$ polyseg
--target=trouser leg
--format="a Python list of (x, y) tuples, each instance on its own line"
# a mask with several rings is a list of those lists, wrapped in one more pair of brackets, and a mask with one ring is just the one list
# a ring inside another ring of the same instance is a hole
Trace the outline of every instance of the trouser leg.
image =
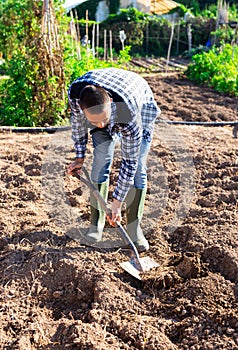
[[(95, 186), (99, 191), (104, 200), (107, 202), (108, 191), (109, 185), (109, 180), (110, 168), (112, 163), (114, 150), (114, 141), (107, 131), (104, 129), (100, 129), (93, 133), (92, 136), (94, 149), (93, 154), (93, 161), (91, 175), (91, 179)], [(102, 235), (105, 223), (105, 212), (101, 209), (100, 205), (93, 195), (94, 194), (90, 193), (91, 224), (86, 237), (90, 242), (98, 242), (102, 239)]]

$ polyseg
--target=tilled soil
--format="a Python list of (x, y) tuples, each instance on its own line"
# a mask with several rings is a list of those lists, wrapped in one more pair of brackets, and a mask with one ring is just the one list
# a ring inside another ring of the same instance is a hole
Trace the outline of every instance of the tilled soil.
[[(89, 225), (89, 190), (76, 179), (65, 175), (64, 168), (74, 157), (73, 145), (70, 139), (70, 132), (53, 134), (0, 133), (0, 205), (1, 209), (0, 226), (1, 291), (0, 300), (1, 323), (0, 336), (1, 349), (42, 349), (92, 349), (96, 350), (117, 349), (238, 349), (238, 252), (237, 235), (238, 217), (237, 213), (238, 185), (238, 140), (232, 136), (232, 126), (210, 127), (194, 125), (172, 126), (162, 122), (156, 125), (154, 139), (148, 164), (149, 183), (142, 226), (150, 244), (150, 251), (140, 255), (151, 257), (159, 263), (159, 267), (141, 275), (142, 280), (135, 279), (121, 268), (120, 262), (129, 260), (129, 250), (123, 246), (115, 231), (106, 225), (103, 241), (94, 247), (86, 245), (82, 235)], [(207, 88), (195, 85), (181, 76), (165, 77), (154, 75), (146, 77), (152, 88), (162, 112), (163, 119), (190, 121), (238, 121), (238, 99), (220, 95)], [(118, 170), (119, 157), (116, 153), (111, 179), (109, 201)], [(92, 148), (89, 144), (88, 159), (92, 154)]]

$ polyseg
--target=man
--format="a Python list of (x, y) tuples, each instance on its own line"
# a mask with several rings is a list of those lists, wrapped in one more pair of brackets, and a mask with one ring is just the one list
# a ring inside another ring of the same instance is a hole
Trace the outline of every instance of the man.
[[(116, 137), (119, 137), (121, 144), (121, 164), (117, 184), (113, 193), (113, 201), (111, 206), (112, 216), (109, 220), (111, 226), (121, 219), (121, 207), (124, 200), (126, 201), (127, 232), (139, 251), (145, 251), (149, 249), (149, 244), (144, 235), (140, 225), (142, 217), (147, 186), (146, 163), (147, 156), (151, 145), (154, 122), (160, 111), (154, 99), (153, 94), (147, 82), (136, 73), (116, 68), (104, 68), (90, 71), (77, 79), (70, 86), (68, 95), (71, 112), (72, 136), (75, 145), (76, 153), (76, 160), (68, 166), (68, 174), (72, 174), (73, 170), (81, 168), (84, 162), (89, 128), (94, 148), (91, 178), (105, 200), (107, 200), (110, 169), (112, 162)], [(86, 237), (91, 243), (100, 242), (105, 222), (105, 214), (91, 195), (91, 225)]]

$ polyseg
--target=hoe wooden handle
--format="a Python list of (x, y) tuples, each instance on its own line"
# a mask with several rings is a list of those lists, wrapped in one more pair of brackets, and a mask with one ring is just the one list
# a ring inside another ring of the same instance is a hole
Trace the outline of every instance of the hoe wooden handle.
[[(79, 175), (77, 171), (74, 171), (73, 174), (76, 177), (86, 185), (92, 192), (95, 198), (99, 203), (102, 209), (106, 214), (106, 215), (111, 217), (111, 211), (108, 207), (106, 202), (102, 197), (100, 193), (96, 188), (92, 182), (86, 169), (83, 166), (82, 170), (87, 178), (82, 177), (84, 176)], [(123, 227), (120, 223), (121, 222), (115, 221), (116, 227), (119, 231), (125, 242), (127, 244), (131, 247), (131, 252), (132, 258), (134, 261), (134, 263), (139, 271), (143, 271), (139, 258), (139, 254), (134, 244), (129, 236)]]

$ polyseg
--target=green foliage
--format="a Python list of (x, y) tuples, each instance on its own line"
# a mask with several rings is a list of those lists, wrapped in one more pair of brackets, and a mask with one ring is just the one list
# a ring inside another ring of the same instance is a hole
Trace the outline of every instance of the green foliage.
[(0, 59), (0, 76), (3, 75), (5, 75), (7, 69), (7, 65), (6, 60), (2, 59)]
[(119, 36), (120, 30), (124, 30), (126, 37), (125, 44), (131, 47), (130, 54), (134, 56), (139, 55), (143, 56), (150, 52), (151, 55), (166, 55), (168, 45), (170, 26), (169, 22), (165, 18), (152, 17), (143, 13), (133, 8), (122, 9), (119, 14), (111, 15), (104, 21), (100, 24), (102, 30), (110, 28), (113, 34), (113, 44), (116, 51), (119, 52), (122, 45)]
[(93, 57), (93, 56), (90, 52), (86, 53), (86, 49), (82, 50), (81, 55), (82, 55), (80, 60), (74, 55), (69, 55), (65, 57), (65, 68), (66, 76), (69, 78), (67, 86), (68, 85), (74, 80), (80, 76), (93, 69), (105, 68), (112, 65), (110, 62), (101, 60), (98, 59)]
[(113, 23), (120, 22), (118, 23), (125, 22), (140, 22), (145, 20), (149, 18), (149, 15), (146, 14), (137, 10), (136, 8), (132, 7), (128, 8), (130, 9), (121, 9), (119, 14), (113, 14), (109, 15), (107, 19), (104, 22), (103, 20), (103, 24), (108, 25), (112, 24)]
[(229, 12), (229, 20), (233, 21), (237, 21), (238, 15), (238, 6), (234, 4), (231, 7), (230, 5)]
[(127, 63), (131, 60), (130, 52), (131, 48), (130, 46), (126, 46), (125, 45), (124, 50), (120, 50), (119, 54), (118, 61), (119, 66), (122, 66)]
[(178, 4), (180, 5), (170, 11), (168, 14), (172, 14), (175, 13), (181, 18), (183, 18), (186, 13), (190, 12), (190, 10), (185, 6), (181, 4)]
[(1, 125), (28, 126), (44, 126), (45, 124), (49, 124), (53, 125), (62, 123), (62, 119), (65, 109), (65, 101), (57, 96), (58, 82), (59, 78), (56, 76), (50, 76), (47, 81), (39, 76), (40, 65), (33, 56), (22, 53), (16, 53), (8, 62), (9, 67), (7, 71), (9, 78), (0, 85), (0, 94), (1, 98), (0, 111), (0, 115)]
[[(6, 0), (1, 4), (0, 21), (0, 47), (3, 51), (5, 56), (5, 74), (10, 77), (0, 87), (0, 94), (1, 98), (0, 107), (0, 123), (4, 125), (27, 126), (43, 126), (47, 124), (57, 124), (62, 123), (66, 108), (64, 95), (64, 83), (63, 70), (60, 50), (55, 48), (51, 55), (45, 48), (45, 43), (40, 32), (42, 12), (42, 2), (34, 0)], [(52, 59), (52, 54), (54, 55), (54, 62)]]
[(207, 18), (216, 18), (217, 14), (217, 5), (209, 5), (211, 6), (207, 6), (202, 10), (200, 12), (200, 16)]
[[(201, 0), (180, 0), (179, 3), (184, 5), (191, 10), (194, 15), (202, 15), (203, 17), (203, 10), (205, 10), (211, 8), (217, 8), (217, 0), (205, 0), (207, 1)], [(230, 1), (225, 1), (230, 4), (230, 8), (237, 6), (237, 0), (228, 0)]]
[[(125, 42), (126, 45), (131, 46), (131, 53), (133, 56), (136, 52), (140, 52), (142, 47), (143, 47), (144, 33), (145, 27), (146, 25), (143, 21), (142, 23), (132, 22), (128, 23), (124, 22), (118, 22), (116, 21), (115, 23), (110, 25), (114, 37), (113, 38), (113, 45), (116, 51), (119, 53), (122, 47), (122, 44), (119, 37), (119, 33), (122, 29), (126, 33), (126, 37)], [(103, 23), (101, 26), (102, 30), (106, 28), (108, 28), (108, 26)]]
[[(163, 18), (158, 18), (154, 17), (149, 20), (147, 30), (144, 31), (143, 46), (144, 50), (147, 55), (162, 56), (166, 57), (168, 50), (168, 46), (171, 30), (171, 23), (167, 20)], [(147, 37), (148, 35), (148, 39), (147, 41)]]
[(1, 124), (4, 125), (26, 126), (30, 126), (34, 125), (31, 115), (31, 107), (33, 91), (32, 90), (32, 86), (29, 86), (28, 81), (34, 79), (34, 73), (28, 70), (28, 64), (34, 70), (34, 62), (26, 61), (24, 56), (19, 54), (11, 58), (9, 62), (9, 67), (8, 73), (10, 76), (0, 87), (1, 102), (0, 107)]
[(231, 43), (233, 38), (234, 38), (235, 32), (235, 30), (226, 25), (225, 26), (221, 26), (215, 31), (211, 33), (215, 39), (217, 41), (215, 42)]
[(194, 14), (198, 14), (200, 9), (199, 1), (197, 0), (180, 0), (179, 3), (185, 6)]
[(219, 49), (214, 47), (208, 52), (205, 52), (201, 54), (198, 54), (193, 57), (193, 63), (189, 66), (187, 71), (187, 75), (190, 79), (198, 82), (199, 83), (205, 83), (215, 88), (219, 92), (223, 92), (234, 96), (238, 96), (238, 69), (237, 71), (238, 63), (238, 46), (231, 46), (230, 44), (226, 44)]
[(0, 51), (4, 52), (5, 57), (13, 55), (17, 51), (19, 50), (19, 46), (23, 44), (26, 39), (33, 40), (36, 32), (39, 28), (38, 20), (41, 13), (36, 1), (26, 0), (7, 0), (1, 3), (0, 8)]
[(191, 58), (197, 54), (204, 53), (202, 52), (207, 52), (211, 49), (209, 47), (201, 45), (197, 46), (199, 47), (193, 48), (192, 47), (191, 51), (187, 50), (184, 52), (182, 56), (186, 58)]
[[(216, 18), (217, 16), (217, 2), (213, 4), (206, 4), (202, 7), (198, 13), (198, 15), (199, 15), (206, 18)], [(229, 6), (228, 17), (229, 15), (229, 20), (237, 20), (238, 8), (236, 4), (232, 4), (234, 5)], [(230, 0), (229, 3), (230, 5)]]

